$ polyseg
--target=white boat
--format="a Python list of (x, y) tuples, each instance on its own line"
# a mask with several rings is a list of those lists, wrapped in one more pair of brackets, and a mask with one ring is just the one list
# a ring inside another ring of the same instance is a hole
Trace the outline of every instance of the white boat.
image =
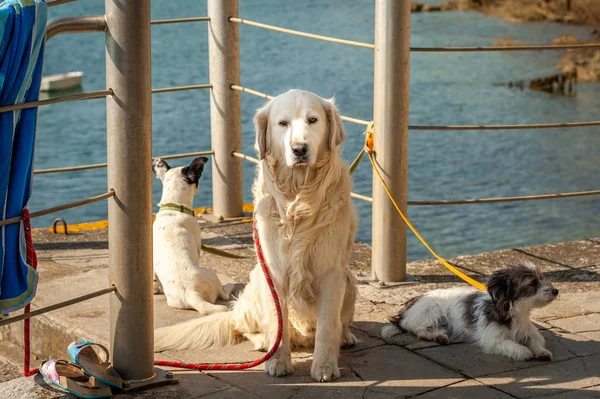
[(74, 72), (60, 74), (44, 76), (42, 78), (40, 90), (43, 91), (56, 91), (67, 90), (75, 88), (80, 86), (83, 75), (83, 72), (79, 71)]

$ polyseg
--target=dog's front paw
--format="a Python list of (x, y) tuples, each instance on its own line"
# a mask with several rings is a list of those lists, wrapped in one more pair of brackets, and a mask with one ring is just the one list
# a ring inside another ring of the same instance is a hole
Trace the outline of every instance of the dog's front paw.
[(326, 382), (331, 381), (340, 377), (340, 372), (337, 364), (329, 363), (325, 363), (317, 364), (313, 362), (311, 370), (311, 377), (315, 380), (319, 382)]
[(441, 345), (448, 345), (450, 341), (449, 340), (448, 336), (444, 334), (440, 334), (435, 337), (435, 342), (439, 343)]
[(553, 356), (551, 352), (544, 348), (540, 350), (539, 350), (534, 353), (534, 356), (536, 360), (548, 361), (552, 361), (553, 360)]
[(533, 352), (529, 349), (525, 347), (523, 347), (523, 348), (518, 351), (517, 351), (510, 356), (513, 360), (520, 361), (526, 361), (530, 360), (534, 358), (534, 356)]
[(289, 374), (293, 371), (293, 367), (291, 361), (291, 356), (277, 356), (278, 355), (268, 360), (265, 365), (265, 371), (269, 376), (279, 377), (284, 376)]
[(358, 341), (354, 334), (348, 329), (346, 328), (343, 333), (342, 335), (342, 339), (341, 348), (349, 348), (355, 346)]
[(154, 295), (164, 294), (164, 291), (162, 285), (159, 280), (154, 280), (153, 285), (153, 291)]

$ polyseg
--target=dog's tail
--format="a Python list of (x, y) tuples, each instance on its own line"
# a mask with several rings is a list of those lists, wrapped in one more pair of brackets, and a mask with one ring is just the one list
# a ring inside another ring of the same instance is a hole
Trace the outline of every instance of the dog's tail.
[(383, 339), (390, 339), (394, 336), (403, 332), (403, 331), (398, 325), (390, 323), (388, 323), (383, 327), (381, 331), (381, 335)]
[(418, 296), (409, 300), (402, 305), (400, 310), (397, 315), (393, 316), (389, 318), (389, 324), (387, 324), (382, 328), (381, 333), (382, 338), (389, 339), (396, 335), (407, 331), (400, 327), (405, 314), (422, 296)]
[(406, 332), (401, 326), (401, 323), (405, 313), (404, 309), (394, 316), (389, 318), (389, 323), (384, 326), (381, 331), (381, 335), (383, 339), (388, 340), (394, 336)]
[(179, 350), (195, 348), (198, 349), (231, 345), (237, 343), (241, 337), (235, 333), (232, 312), (220, 312), (208, 316), (194, 319), (172, 326), (160, 328), (155, 331), (154, 351), (158, 352), (166, 350)]

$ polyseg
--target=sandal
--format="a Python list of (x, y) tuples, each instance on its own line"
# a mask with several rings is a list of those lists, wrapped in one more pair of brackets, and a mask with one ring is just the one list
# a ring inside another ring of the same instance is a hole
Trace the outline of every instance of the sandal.
[(83, 370), (78, 366), (63, 360), (48, 360), (43, 362), (39, 370), (47, 383), (54, 385), (69, 393), (81, 398), (91, 399), (100, 398), (108, 398), (112, 397), (112, 392), (108, 386), (98, 381), (93, 377), (87, 376)]
[[(89, 341), (82, 339), (71, 343), (68, 347), (68, 351), (71, 356), (73, 361), (82, 368), (85, 372), (99, 381), (109, 386), (121, 389), (123, 389), (123, 379), (109, 362), (109, 351), (105, 346)], [(96, 351), (93, 346), (99, 347), (100, 351)]]

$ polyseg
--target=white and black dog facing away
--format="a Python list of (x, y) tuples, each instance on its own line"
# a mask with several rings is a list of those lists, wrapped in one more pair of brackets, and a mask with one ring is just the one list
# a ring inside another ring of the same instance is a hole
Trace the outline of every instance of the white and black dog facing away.
[(164, 292), (168, 306), (181, 309), (194, 309), (203, 315), (227, 311), (227, 306), (213, 304), (218, 298), (229, 300), (229, 292), (225, 291), (215, 271), (211, 269), (200, 267), (199, 262), (201, 247), (201, 231), (192, 209), (193, 197), (198, 191), (198, 184), (204, 165), (209, 160), (203, 156), (193, 160), (189, 166), (172, 168), (163, 160), (158, 158), (153, 160), (152, 167), (155, 174), (162, 182), (163, 186), (162, 198), (159, 204), (160, 208), (153, 225), (153, 264), (155, 276), (154, 294)]
[(545, 340), (530, 320), (531, 309), (544, 307), (557, 297), (558, 291), (532, 263), (524, 262), (514, 264), (494, 272), (488, 283), (487, 292), (470, 287), (465, 287), (435, 290), (407, 302), (399, 314), (391, 319), (389, 324), (382, 328), (382, 337), (389, 338), (403, 330), (411, 332), (421, 339), (437, 342), (444, 345), (453, 342), (471, 342), (481, 347), (485, 353), (503, 356), (519, 361), (535, 359), (552, 361), (552, 353), (545, 348)]

